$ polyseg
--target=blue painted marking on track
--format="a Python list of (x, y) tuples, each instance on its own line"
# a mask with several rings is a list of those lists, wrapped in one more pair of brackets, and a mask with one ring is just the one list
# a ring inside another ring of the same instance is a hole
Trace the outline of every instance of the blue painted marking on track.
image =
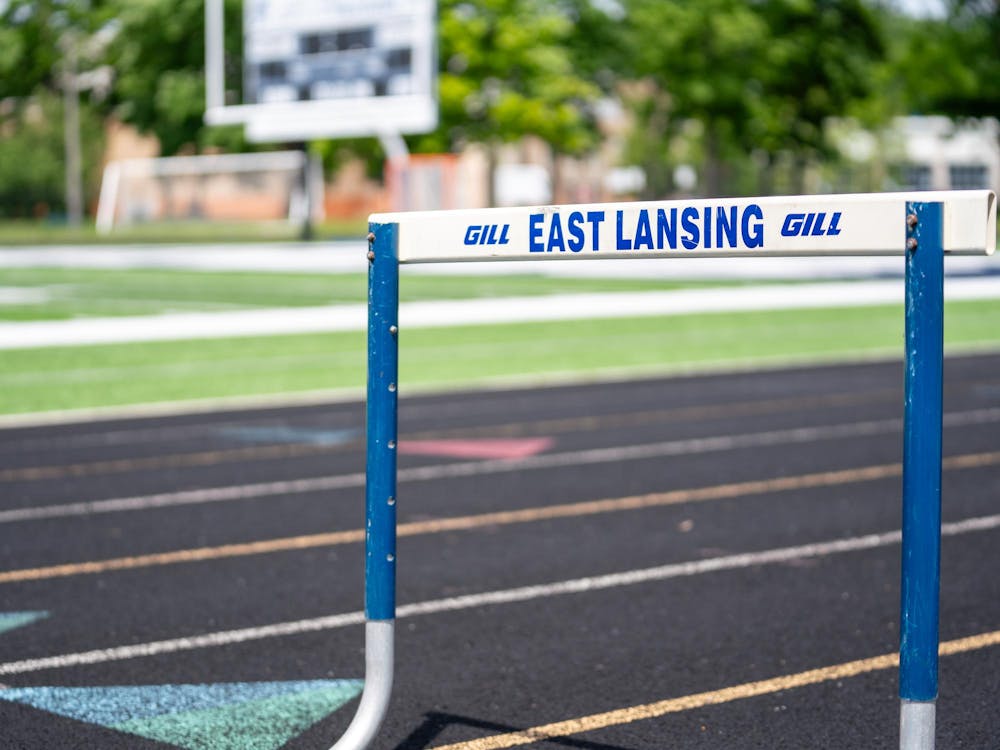
[(189, 750), (275, 750), (358, 695), (363, 687), (362, 680), (312, 680), (306, 681), (136, 686), (10, 688), (0, 692), (0, 700), (19, 703), (78, 720), (172, 744)]
[(243, 442), (254, 443), (288, 443), (307, 444), (325, 446), (334, 446), (349, 443), (359, 438), (361, 433), (359, 429), (326, 430), (320, 429), (287, 427), (283, 426), (259, 426), (257, 427), (228, 427), (220, 429), (220, 433), (225, 437)]
[(0, 633), (1, 633), (31, 624), (49, 616), (49, 612), (45, 611), (24, 611), (20, 612), (0, 613)]

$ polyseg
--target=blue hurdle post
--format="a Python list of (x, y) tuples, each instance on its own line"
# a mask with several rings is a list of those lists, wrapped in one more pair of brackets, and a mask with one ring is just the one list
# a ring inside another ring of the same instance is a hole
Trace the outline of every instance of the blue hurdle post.
[(933, 750), (935, 743), (935, 706), (938, 688), (942, 428), (943, 312), (943, 204), (915, 202), (907, 204), (905, 327), (906, 350), (904, 436), (902, 548), (899, 693), (901, 701), (900, 750)]
[(370, 259), (369, 286), (370, 306), (368, 328), (366, 523), (365, 605), (366, 617), (370, 620), (392, 620), (395, 616), (396, 466), (398, 358), (398, 293), (397, 224), (372, 225), (373, 238)]
[(393, 681), (396, 549), (396, 466), (398, 367), (398, 225), (372, 223), (370, 227), (369, 242), (367, 417), (365, 590), (366, 642), (366, 667), (364, 689), (356, 715), (342, 738), (334, 745), (333, 750), (363, 750), (374, 737), (386, 713)]

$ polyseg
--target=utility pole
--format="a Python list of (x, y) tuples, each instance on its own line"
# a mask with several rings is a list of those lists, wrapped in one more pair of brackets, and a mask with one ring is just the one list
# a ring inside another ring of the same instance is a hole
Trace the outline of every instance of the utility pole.
[(74, 32), (66, 32), (61, 39), (64, 57), (62, 81), (64, 108), (65, 185), (66, 212), (68, 225), (76, 227), (82, 223), (83, 213), (83, 198), (81, 144), (79, 108), (79, 88), (77, 79), (78, 55), (78, 40)]

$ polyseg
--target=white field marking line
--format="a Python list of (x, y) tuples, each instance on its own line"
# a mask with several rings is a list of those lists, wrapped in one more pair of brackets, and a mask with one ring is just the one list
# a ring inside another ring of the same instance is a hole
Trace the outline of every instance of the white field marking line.
[[(901, 532), (897, 530), (830, 541), (720, 557), (563, 581), (406, 604), (396, 608), (396, 619), (464, 610), (485, 606), (525, 602), (560, 595), (589, 592), (756, 566), (785, 563), (805, 558), (818, 558), (885, 547), (900, 543)], [(357, 611), (316, 618), (217, 632), (194, 636), (10, 662), (0, 664), (0, 675), (10, 675), (151, 656), (335, 629), (365, 623), (365, 612)], [(942, 536), (952, 536), (1000, 528), (1000, 514), (942, 524)]]
[[(666, 291), (576, 293), (406, 302), (399, 305), (400, 326), (411, 328), (454, 327), (456, 319), (467, 325), (691, 314), (717, 312), (853, 307), (897, 304), (902, 301), (902, 284), (897, 280), (879, 281), (831, 282), (689, 289)], [(0, 349), (63, 346), (254, 335), (269, 335), (364, 330), (367, 324), (366, 303), (294, 308), (263, 308), (217, 312), (202, 312), (8, 323), (0, 322)], [(948, 300), (993, 299), (1000, 296), (1000, 283), (991, 277), (947, 280), (945, 293)]]
[[(545, 454), (516, 460), (503, 459), (465, 462), (400, 469), (397, 473), (398, 483), (465, 477), (487, 474), (607, 463), (757, 447), (804, 443), (814, 441), (883, 434), (902, 429), (902, 419), (893, 418), (840, 425), (794, 428), (731, 436), (706, 437), (639, 445)], [(201, 504), (239, 501), (272, 496), (298, 494), (364, 487), (366, 476), (363, 471), (348, 474), (164, 493), (0, 511), (0, 524)], [(945, 426), (954, 427), (988, 423), (1000, 420), (1000, 407), (947, 414), (943, 420)]]

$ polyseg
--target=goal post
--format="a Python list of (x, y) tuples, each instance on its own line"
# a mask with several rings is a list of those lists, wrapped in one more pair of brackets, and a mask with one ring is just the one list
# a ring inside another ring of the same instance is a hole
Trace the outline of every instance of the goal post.
[(323, 202), (323, 182), (317, 161), (302, 151), (272, 151), (232, 154), (218, 154), (130, 159), (109, 162), (105, 168), (97, 208), (96, 227), (99, 233), (107, 234), (117, 227), (147, 223), (181, 221), (210, 222), (288, 222), (295, 225), (322, 218)]
[(990, 191), (951, 192), (775, 197), (380, 214), (371, 215), (368, 234), (369, 286), (367, 421), (365, 610), (367, 619), (365, 687), (357, 714), (334, 750), (361, 750), (373, 739), (387, 710), (393, 678), (392, 648), (395, 613), (396, 547), (396, 439), (398, 383), (398, 280), (400, 264), (433, 262), (626, 258), (887, 255), (905, 257), (905, 376), (900, 647), (900, 750), (933, 750), (936, 711), (940, 542), (943, 333), (943, 266), (946, 255), (992, 254), (996, 246), (996, 196)]

